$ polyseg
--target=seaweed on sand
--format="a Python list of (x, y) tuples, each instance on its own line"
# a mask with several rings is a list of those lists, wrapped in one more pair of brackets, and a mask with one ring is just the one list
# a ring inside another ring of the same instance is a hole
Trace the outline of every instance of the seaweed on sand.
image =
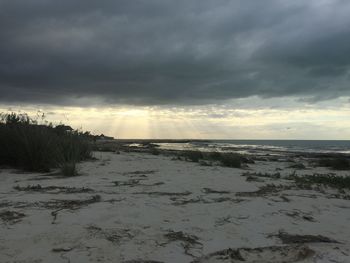
[(259, 188), (259, 190), (252, 192), (240, 192), (236, 193), (236, 196), (247, 197), (264, 197), (264, 196), (277, 194), (282, 191), (285, 190), (289, 190), (293, 188), (293, 186), (285, 185), (278, 185), (272, 184), (268, 184)]
[(276, 237), (280, 238), (284, 245), (285, 244), (295, 244), (314, 243), (339, 243), (339, 242), (333, 239), (320, 235), (295, 235), (291, 234), (281, 231), (276, 235), (270, 235), (270, 237)]
[(188, 191), (183, 191), (185, 192), (137, 192), (133, 194), (147, 194), (151, 196), (187, 196), (192, 194), (192, 193)]
[(14, 211), (2, 211), (4, 212), (0, 212), (0, 218), (3, 222), (11, 224), (13, 224), (17, 223), (23, 219), (26, 215), (23, 213), (18, 212)]
[(82, 187), (82, 188), (71, 187), (61, 186), (48, 186), (44, 187), (39, 184), (35, 185), (29, 185), (25, 187), (17, 186), (13, 188), (18, 191), (32, 192), (51, 193), (57, 194), (58, 193), (65, 193), (69, 194), (76, 193), (89, 193), (94, 192), (94, 190), (89, 188)]
[(125, 261), (122, 263), (165, 263), (161, 261), (148, 260), (136, 259), (137, 260), (131, 260)]
[(110, 242), (115, 244), (119, 244), (122, 239), (130, 239), (134, 237), (134, 235), (132, 234), (130, 229), (103, 229), (99, 227), (94, 225), (91, 225), (86, 228), (93, 237), (97, 237), (105, 239)]
[(208, 194), (228, 194), (231, 192), (229, 191), (220, 190), (216, 190), (209, 188), (203, 188), (202, 191), (203, 193)]
[(277, 262), (292, 263), (307, 259), (314, 255), (314, 251), (309, 248), (305, 246), (269, 246), (271, 247), (248, 248), (231, 248), (218, 251), (209, 254), (203, 257), (196, 259), (190, 263), (198, 263), (221, 262), (230, 262), (235, 263), (241, 262), (252, 263), (259, 262), (263, 263), (272, 262)]
[(191, 249), (196, 248), (202, 248), (202, 244), (197, 236), (188, 234), (181, 231), (175, 232), (176, 231), (171, 231), (166, 234), (164, 234), (164, 238), (165, 237), (170, 241), (168, 242), (173, 242), (180, 241), (183, 248), (184, 248), (185, 252), (185, 254), (192, 256), (193, 256), (190, 252)]
[(40, 202), (39, 205), (40, 206), (50, 209), (57, 209), (53, 211), (52, 210), (51, 214), (53, 218), (52, 224), (54, 224), (57, 217), (58, 213), (59, 212), (66, 209), (67, 210), (75, 210), (88, 205), (102, 201), (101, 200), (101, 196), (99, 195), (95, 195), (90, 198), (82, 200), (53, 200), (46, 202)]

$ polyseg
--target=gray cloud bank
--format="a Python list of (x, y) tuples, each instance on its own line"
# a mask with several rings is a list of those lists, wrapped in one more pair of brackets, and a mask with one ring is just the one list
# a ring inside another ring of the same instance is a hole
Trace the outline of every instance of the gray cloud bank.
[(103, 1), (89, 0), (0, 0), (0, 101), (10, 103), (42, 103), (73, 104), (76, 99), (93, 98), (97, 97), (104, 103), (120, 103), (145, 105), (160, 104), (203, 104), (227, 99), (253, 96), (270, 97), (290, 96), (303, 97), (312, 97), (317, 100), (350, 95), (350, 41), (350, 0), (251, 0), (173, 0), (107, 0)]

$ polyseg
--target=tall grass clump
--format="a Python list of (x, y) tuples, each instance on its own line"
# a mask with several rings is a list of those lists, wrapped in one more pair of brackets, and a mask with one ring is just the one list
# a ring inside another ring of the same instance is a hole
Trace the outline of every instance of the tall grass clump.
[(75, 163), (91, 157), (91, 153), (89, 139), (82, 132), (72, 130), (69, 126), (60, 125), (54, 126), (51, 124), (40, 124), (36, 121), (32, 119), (26, 114), (20, 114), (12, 113), (10, 114), (1, 114), (0, 119), (0, 164), (14, 167), (29, 171), (47, 172), (54, 168), (59, 168), (66, 163)]

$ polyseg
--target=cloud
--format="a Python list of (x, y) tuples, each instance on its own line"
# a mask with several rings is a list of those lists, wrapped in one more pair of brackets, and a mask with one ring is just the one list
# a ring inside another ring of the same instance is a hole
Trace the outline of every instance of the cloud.
[(266, 98), (290, 96), (303, 98), (308, 97), (318, 100), (350, 95), (349, 82), (350, 54), (350, 2), (345, 0), (291, 1), (268, 0), (264, 1), (222, 0), (213, 1), (205, 0), (152, 0), (146, 1), (108, 0), (104, 1), (84, 0), (69, 1), (41, 0), (24, 1), (16, 0), (0, 0), (0, 82), (1, 102), (12, 103), (41, 103), (73, 105), (77, 104), (86, 105), (90, 103), (113, 104), (117, 103), (147, 105), (182, 104), (200, 104), (213, 103), (235, 98), (257, 96)]

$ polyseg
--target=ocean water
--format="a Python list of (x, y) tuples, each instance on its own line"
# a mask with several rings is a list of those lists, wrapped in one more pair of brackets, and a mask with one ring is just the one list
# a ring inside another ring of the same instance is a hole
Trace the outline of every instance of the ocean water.
[(210, 141), (196, 141), (184, 143), (179, 143), (175, 142), (171, 143), (157, 143), (161, 149), (186, 150), (213, 151), (226, 152), (236, 152), (248, 154), (266, 154), (267, 152), (271, 154), (277, 154), (283, 152), (293, 152), (326, 153), (341, 153), (350, 154), (350, 140), (212, 140)]

